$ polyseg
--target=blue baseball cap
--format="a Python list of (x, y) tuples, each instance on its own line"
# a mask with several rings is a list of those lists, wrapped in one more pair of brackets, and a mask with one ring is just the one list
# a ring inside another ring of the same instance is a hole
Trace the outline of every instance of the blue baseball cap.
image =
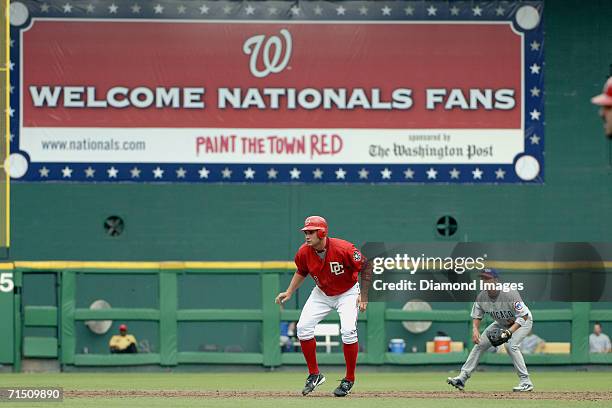
[(486, 268), (481, 271), (480, 276), (491, 278), (497, 278), (499, 277), (499, 273), (496, 269), (490, 268)]

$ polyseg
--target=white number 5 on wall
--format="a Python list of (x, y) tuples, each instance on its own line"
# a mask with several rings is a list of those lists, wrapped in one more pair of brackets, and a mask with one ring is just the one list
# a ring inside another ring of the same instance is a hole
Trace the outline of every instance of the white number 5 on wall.
[(2, 272), (4, 273), (0, 273), (0, 292), (10, 292), (14, 290), (13, 273), (11, 272)]

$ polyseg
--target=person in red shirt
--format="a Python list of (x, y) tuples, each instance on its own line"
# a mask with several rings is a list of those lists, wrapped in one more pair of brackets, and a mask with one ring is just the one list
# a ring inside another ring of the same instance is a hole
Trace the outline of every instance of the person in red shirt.
[(612, 140), (612, 77), (610, 77), (604, 85), (603, 92), (599, 95), (596, 96), (591, 99), (592, 103), (600, 107), (599, 114), (602, 119), (604, 123), (604, 131), (607, 137)]
[(297, 325), (297, 333), (309, 372), (302, 394), (306, 395), (310, 393), (318, 386), (325, 382), (325, 376), (319, 371), (316, 355), (316, 341), (314, 335), (315, 326), (333, 310), (337, 310), (340, 317), (342, 342), (346, 365), (346, 375), (334, 392), (335, 396), (342, 397), (348, 395), (355, 382), (355, 371), (358, 352), (357, 321), (359, 311), (364, 312), (367, 307), (367, 284), (361, 292), (358, 277), (360, 272), (367, 274), (366, 260), (358, 249), (351, 243), (341, 239), (328, 237), (328, 226), (326, 220), (319, 216), (311, 216), (306, 219), (302, 230), (305, 235), (305, 242), (299, 249), (295, 257), (296, 271), (286, 291), (279, 293), (275, 300), (277, 304), (285, 303), (301, 285), (307, 276), (311, 275), (316, 284), (304, 306)]

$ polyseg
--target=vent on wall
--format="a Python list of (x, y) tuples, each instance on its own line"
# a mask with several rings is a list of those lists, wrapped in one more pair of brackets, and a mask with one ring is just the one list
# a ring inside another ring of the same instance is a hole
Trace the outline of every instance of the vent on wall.
[(115, 216), (109, 216), (104, 223), (104, 228), (107, 234), (114, 237), (121, 235), (124, 230), (124, 222), (121, 217)]
[(455, 234), (458, 228), (458, 224), (455, 218), (451, 216), (442, 216), (437, 220), (436, 225), (436, 230), (439, 235), (443, 237), (449, 237)]

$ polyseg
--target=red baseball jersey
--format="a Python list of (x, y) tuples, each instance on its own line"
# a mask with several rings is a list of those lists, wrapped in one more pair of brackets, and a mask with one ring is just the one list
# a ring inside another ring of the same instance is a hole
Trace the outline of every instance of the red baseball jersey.
[(340, 239), (327, 237), (325, 258), (323, 259), (317, 254), (315, 249), (305, 244), (300, 247), (295, 257), (295, 263), (297, 267), (297, 273), (303, 276), (311, 275), (320, 289), (328, 296), (335, 296), (343, 293), (350, 289), (357, 283), (358, 275), (360, 271), (365, 263), (365, 259), (359, 250), (350, 242)]

